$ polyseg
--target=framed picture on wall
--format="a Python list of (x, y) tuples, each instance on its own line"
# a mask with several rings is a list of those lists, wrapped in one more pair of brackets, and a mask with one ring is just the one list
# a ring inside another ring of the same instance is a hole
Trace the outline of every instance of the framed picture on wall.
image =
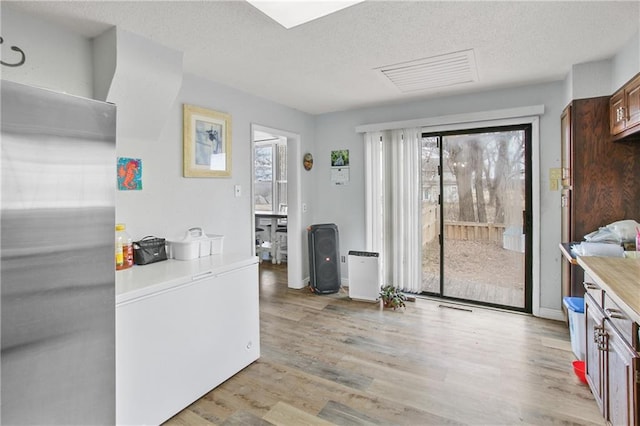
[(231, 177), (231, 115), (191, 105), (183, 104), (183, 111), (183, 177)]

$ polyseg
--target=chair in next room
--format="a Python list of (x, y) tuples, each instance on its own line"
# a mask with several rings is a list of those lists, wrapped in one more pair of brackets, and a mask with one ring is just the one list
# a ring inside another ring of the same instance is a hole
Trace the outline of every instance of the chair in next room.
[(264, 258), (264, 253), (271, 253), (271, 241), (265, 241), (265, 235), (266, 237), (265, 229), (261, 227), (255, 227), (255, 241), (256, 247), (255, 249), (256, 255), (261, 263)]
[(287, 237), (288, 237), (287, 232), (287, 226), (279, 226), (276, 231), (276, 263), (280, 265), (284, 259), (286, 262), (287, 250), (287, 242), (288, 244)]

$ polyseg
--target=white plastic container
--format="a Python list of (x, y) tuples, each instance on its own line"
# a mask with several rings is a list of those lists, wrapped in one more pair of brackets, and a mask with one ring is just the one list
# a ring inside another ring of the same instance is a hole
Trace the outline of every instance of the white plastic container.
[(169, 257), (173, 259), (180, 260), (190, 260), (195, 259), (199, 257), (199, 244), (197, 243), (186, 241), (168, 241), (169, 253)]
[(206, 234), (207, 237), (209, 241), (210, 251), (210, 255), (222, 254), (223, 250), (223, 246), (224, 236), (222, 235), (210, 234)]
[(204, 233), (202, 238), (199, 242), (199, 249), (200, 257), (210, 256), (212, 254), (211, 251), (211, 244), (209, 239)]
[(179, 240), (174, 240), (168, 241), (169, 251), (169, 257), (178, 260), (190, 260), (198, 258), (222, 253), (224, 235), (208, 234), (204, 233), (202, 228), (190, 228), (185, 234), (183, 238)]
[(210, 253), (210, 248), (207, 250), (208, 243), (201, 228), (192, 228), (187, 231), (182, 239), (178, 240), (172, 240), (168, 241), (169, 251), (169, 257), (178, 260), (192, 260), (201, 257), (201, 253), (208, 256)]

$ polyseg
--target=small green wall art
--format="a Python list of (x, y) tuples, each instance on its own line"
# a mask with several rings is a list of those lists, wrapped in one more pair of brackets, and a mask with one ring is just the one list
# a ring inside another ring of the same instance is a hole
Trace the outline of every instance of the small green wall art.
[(128, 191), (129, 190), (142, 190), (142, 160), (133, 158), (122, 157), (118, 157), (117, 162), (117, 170), (118, 190)]
[(349, 166), (349, 150), (332, 150), (331, 153), (331, 167), (344, 167)]

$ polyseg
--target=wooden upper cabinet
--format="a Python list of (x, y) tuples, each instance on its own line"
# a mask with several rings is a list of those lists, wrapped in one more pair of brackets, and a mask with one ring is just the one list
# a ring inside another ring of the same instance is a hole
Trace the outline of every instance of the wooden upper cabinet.
[(632, 79), (610, 97), (610, 130), (614, 140), (621, 139), (633, 134), (640, 132), (640, 72)]
[(612, 96), (610, 102), (610, 128), (612, 136), (618, 135), (625, 130), (625, 123), (626, 123), (624, 111), (624, 90), (621, 89)]
[(625, 127), (630, 128), (640, 124), (640, 74), (638, 74), (628, 85), (627, 89), (625, 91), (626, 95), (627, 111), (627, 123)]

